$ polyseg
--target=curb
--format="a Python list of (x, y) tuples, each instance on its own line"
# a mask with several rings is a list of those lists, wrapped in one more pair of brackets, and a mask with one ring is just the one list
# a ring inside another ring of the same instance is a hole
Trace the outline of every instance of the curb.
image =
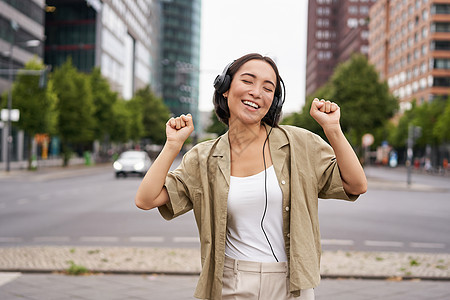
[[(141, 248), (119, 247), (92, 247), (47, 246), (43, 247), (30, 247), (0, 248), (0, 271), (5, 272), (40, 273), (62, 273), (67, 274), (71, 264), (87, 269), (87, 274), (154, 274), (175, 275), (198, 276), (201, 270), (199, 249), (183, 248)], [(321, 266), (321, 277), (326, 278), (353, 278), (387, 280), (431, 280), (450, 281), (450, 253), (411, 253), (389, 252), (337, 251), (323, 251)]]

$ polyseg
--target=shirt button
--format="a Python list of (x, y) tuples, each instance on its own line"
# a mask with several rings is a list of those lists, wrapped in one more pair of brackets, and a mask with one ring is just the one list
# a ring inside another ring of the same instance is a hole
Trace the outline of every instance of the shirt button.
[(287, 233), (287, 237), (289, 238), (290, 237), (290, 233)]
[(286, 212), (287, 211), (291, 210), (290, 209), (289, 206), (285, 207)]
[(283, 185), (286, 183), (283, 179), (281, 182), (282, 186)]

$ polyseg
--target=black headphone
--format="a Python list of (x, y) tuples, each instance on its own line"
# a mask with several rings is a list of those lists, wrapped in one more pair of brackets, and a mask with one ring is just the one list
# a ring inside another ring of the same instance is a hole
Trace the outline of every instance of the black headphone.
[[(269, 110), (266, 115), (269, 119), (274, 120), (281, 114), (282, 107), (284, 103), (285, 99), (285, 86), (283, 81), (280, 76), (280, 82), (282, 86), (279, 94), (274, 96), (271, 106)], [(214, 87), (216, 91), (220, 94), (225, 93), (230, 87), (231, 81), (231, 77), (228, 73), (229, 69), (233, 65), (234, 61), (226, 66), (221, 74), (217, 75), (214, 81)]]

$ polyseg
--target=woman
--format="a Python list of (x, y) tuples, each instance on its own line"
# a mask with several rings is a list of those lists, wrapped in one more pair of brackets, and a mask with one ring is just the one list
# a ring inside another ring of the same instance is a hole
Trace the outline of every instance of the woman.
[(188, 115), (169, 119), (166, 127), (167, 141), (162, 151), (144, 178), (138, 190), (135, 201), (138, 207), (145, 210), (157, 207), (164, 218), (169, 220), (193, 209), (200, 235), (202, 269), (195, 296), (202, 299), (295, 299), (314, 299), (313, 288), (319, 284), (320, 276), (319, 265), (321, 249), (317, 207), (318, 197), (353, 200), (366, 191), (367, 183), (364, 172), (355, 154), (342, 132), (339, 124), (340, 110), (336, 103), (315, 99), (312, 104), (310, 114), (322, 127), (332, 147), (315, 134), (292, 126), (279, 126), (280, 109), (283, 102), (282, 82), (275, 64), (270, 58), (255, 54), (248, 54), (229, 64), (215, 82), (214, 103), (217, 117), (229, 127), (228, 132), (215, 140), (200, 143), (186, 153), (181, 164), (176, 170), (169, 172), (170, 167), (186, 139), (193, 131), (192, 117)]

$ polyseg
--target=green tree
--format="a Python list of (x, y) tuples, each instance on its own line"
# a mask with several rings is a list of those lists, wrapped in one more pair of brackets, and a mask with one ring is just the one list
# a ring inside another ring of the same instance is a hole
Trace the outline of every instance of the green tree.
[[(25, 131), (29, 137), (26, 141), (27, 145), (27, 149), (31, 149), (31, 145), (35, 135), (39, 133), (50, 133), (54, 130), (55, 124), (55, 111), (56, 95), (52, 89), (52, 83), (44, 87), (39, 87), (39, 74), (27, 74), (19, 71), (17, 78), (13, 85), (12, 95), (13, 103), (13, 108), (19, 109), (20, 113), (20, 118), (17, 123), (17, 127)], [(25, 64), (25, 70), (43, 70), (44, 66), (41, 62), (34, 58)], [(30, 150), (28, 153), (28, 169), (31, 169), (32, 154)]]
[(99, 68), (95, 68), (89, 77), (94, 107), (94, 111), (93, 116), (96, 120), (94, 130), (94, 137), (102, 142), (107, 142), (113, 129), (115, 116), (114, 106), (118, 99), (118, 95), (110, 89), (110, 85), (106, 78), (103, 77)]
[(58, 115), (57, 124), (58, 134), (61, 139), (63, 156), (64, 156), (64, 166), (67, 166), (72, 152), (72, 147), (76, 144), (92, 142), (94, 138), (95, 120), (93, 116), (95, 110), (92, 98), (92, 91), (89, 79), (87, 75), (79, 72), (74, 67), (70, 58), (64, 64), (53, 72), (51, 77), (53, 80), (56, 93), (58, 97), (57, 107)]
[(332, 93), (333, 89), (330, 83), (327, 83), (316, 91), (316, 93), (307, 97), (304, 105), (300, 113), (294, 113), (288, 117), (284, 118), (281, 123), (286, 124), (292, 125), (304, 128), (309, 130), (319, 135), (326, 140), (326, 137), (320, 125), (311, 117), (310, 112), (311, 105), (314, 98), (323, 99), (332, 99)]
[(436, 99), (430, 102), (426, 102), (415, 108), (416, 110), (415, 115), (412, 124), (421, 128), (421, 136), (417, 140), (417, 145), (422, 146), (430, 145), (434, 146), (438, 144), (438, 140), (433, 133), (434, 128), (440, 115), (442, 115), (443, 111), (442, 107), (445, 107), (445, 100), (441, 99)]
[(408, 128), (410, 124), (412, 124), (414, 118), (417, 112), (416, 105), (415, 101), (412, 101), (412, 109), (405, 111), (398, 121), (397, 126), (389, 133), (388, 140), (391, 145), (397, 148), (403, 147), (406, 145), (408, 136)]
[(332, 91), (332, 95), (331, 99), (341, 107), (341, 125), (344, 131), (351, 137), (351, 141), (353, 145), (360, 146), (363, 134), (373, 132), (378, 128), (383, 126), (394, 114), (398, 108), (398, 103), (396, 98), (390, 94), (388, 86), (386, 82), (380, 82), (378, 74), (373, 66), (369, 64), (367, 58), (361, 54), (354, 54), (350, 60), (339, 65), (335, 71), (331, 79)]
[(211, 123), (210, 124), (206, 129), (205, 131), (209, 133), (213, 133), (218, 135), (219, 136), (223, 134), (228, 130), (228, 126), (227, 126), (218, 119), (214, 110), (211, 112), (210, 119)]
[[(139, 127), (138, 131), (142, 133), (143, 132), (142, 119), (142, 115), (138, 113), (138, 122), (136, 122), (136, 115), (133, 115), (131, 110), (129, 108), (126, 101), (122, 99), (118, 99), (113, 106), (113, 113), (114, 119), (113, 119), (110, 133), (110, 137), (111, 141), (115, 142), (124, 143), (133, 138), (131, 132), (133, 127)], [(135, 138), (136, 141), (139, 138)], [(141, 124), (140, 126), (137, 124)], [(142, 134), (138, 134), (139, 136)]]
[[(134, 97), (130, 101), (131, 110), (134, 117), (138, 118), (142, 117), (143, 133), (140, 137), (143, 137), (149, 139), (156, 144), (163, 144), (165, 141), (165, 131), (166, 123), (170, 116), (170, 112), (166, 105), (163, 102), (161, 98), (156, 97), (149, 87), (151, 86), (146, 86), (146, 87), (137, 91)], [(133, 127), (138, 127), (138, 124), (134, 124)], [(136, 111), (137, 108), (140, 111)], [(135, 129), (139, 131), (139, 128)]]
[(442, 114), (438, 117), (434, 127), (433, 130), (433, 134), (440, 143), (446, 142), (450, 141), (450, 129), (449, 131), (450, 125), (450, 97), (447, 97), (445, 101), (445, 107), (443, 110)]

